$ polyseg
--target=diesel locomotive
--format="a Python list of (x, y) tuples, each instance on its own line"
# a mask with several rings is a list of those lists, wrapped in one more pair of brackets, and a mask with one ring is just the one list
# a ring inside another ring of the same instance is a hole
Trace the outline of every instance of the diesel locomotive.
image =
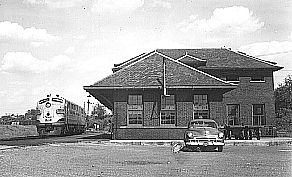
[(86, 124), (86, 117), (84, 108), (67, 100), (63, 98), (58, 95), (52, 96), (51, 94), (37, 102), (37, 123), (36, 125), (39, 136), (54, 135), (64, 135), (81, 134), (85, 132)]

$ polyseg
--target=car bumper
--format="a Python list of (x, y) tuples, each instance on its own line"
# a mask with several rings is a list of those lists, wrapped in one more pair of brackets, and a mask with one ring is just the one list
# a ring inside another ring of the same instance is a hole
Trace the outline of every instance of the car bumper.
[(199, 140), (201, 141), (194, 140), (190, 140), (184, 143), (189, 146), (224, 146), (225, 144), (223, 140), (215, 141), (205, 141)]

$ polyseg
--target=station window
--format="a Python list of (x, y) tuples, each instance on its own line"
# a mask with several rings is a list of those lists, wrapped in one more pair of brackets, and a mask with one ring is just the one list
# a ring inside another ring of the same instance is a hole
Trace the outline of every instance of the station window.
[(175, 99), (174, 95), (171, 95), (167, 96), (161, 95), (161, 110), (160, 114), (161, 122), (160, 120), (161, 125), (174, 125), (175, 123), (176, 116), (175, 105)]
[(239, 104), (229, 104), (231, 105), (227, 105), (227, 119), (228, 125), (239, 125), (240, 123), (240, 108)]
[(175, 124), (175, 112), (173, 111), (162, 111), (161, 114), (161, 124), (166, 125), (173, 124), (171, 125)]
[(233, 75), (229, 75), (231, 76), (226, 76), (226, 81), (231, 82), (238, 83), (239, 81), (239, 76)]
[(174, 95), (164, 96), (163, 94), (161, 97), (161, 109), (164, 110), (175, 110), (175, 102)]
[(203, 118), (209, 118), (209, 111), (208, 100), (208, 96), (206, 95), (194, 95), (194, 104), (193, 108), (194, 114), (194, 119)]
[(129, 95), (128, 98), (128, 104), (131, 105), (142, 105), (142, 95)]
[(128, 114), (128, 123), (133, 125), (134, 124), (142, 124), (142, 112), (140, 111), (129, 111)]
[(266, 125), (265, 110), (265, 105), (263, 104), (254, 104), (252, 110), (253, 111), (252, 114), (253, 116), (252, 121), (253, 125)]
[(142, 95), (128, 95), (127, 113), (127, 119), (128, 125), (142, 125), (143, 123), (143, 104)]
[(252, 76), (251, 78), (251, 82), (265, 82), (265, 80), (263, 76)]

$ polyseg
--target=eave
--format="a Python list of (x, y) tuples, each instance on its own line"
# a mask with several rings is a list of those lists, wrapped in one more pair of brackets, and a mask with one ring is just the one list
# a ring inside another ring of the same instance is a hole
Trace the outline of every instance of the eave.
[[(161, 88), (161, 86), (143, 86), (139, 87), (135, 86), (136, 87), (126, 86), (84, 86), (83, 88), (86, 90), (121, 90), (126, 89), (124, 90), (131, 89), (154, 89)], [(169, 85), (165, 88), (172, 89), (235, 89), (237, 86), (237, 84), (233, 84), (231, 82), (229, 86), (215, 85), (205, 85), (195, 86), (189, 85), (173, 86)]]
[(202, 66), (204, 67), (200, 67), (197, 69), (205, 71), (208, 70), (220, 70), (233, 71), (237, 70), (238, 72), (238, 70), (245, 71), (252, 71), (257, 70), (255, 71), (263, 70), (267, 70), (265, 71), (272, 70), (274, 72), (280, 70), (284, 68), (285, 67), (278, 66), (274, 66), (274, 68), (245, 68), (235, 67), (231, 68), (223, 67), (208, 67)]

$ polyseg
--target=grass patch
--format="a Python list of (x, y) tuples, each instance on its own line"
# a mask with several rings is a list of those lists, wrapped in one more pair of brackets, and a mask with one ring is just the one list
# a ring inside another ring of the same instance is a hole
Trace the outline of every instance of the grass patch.
[(27, 126), (19, 125), (0, 125), (0, 139), (6, 139), (18, 137), (34, 136), (38, 136), (37, 130), (35, 125), (25, 125)]

